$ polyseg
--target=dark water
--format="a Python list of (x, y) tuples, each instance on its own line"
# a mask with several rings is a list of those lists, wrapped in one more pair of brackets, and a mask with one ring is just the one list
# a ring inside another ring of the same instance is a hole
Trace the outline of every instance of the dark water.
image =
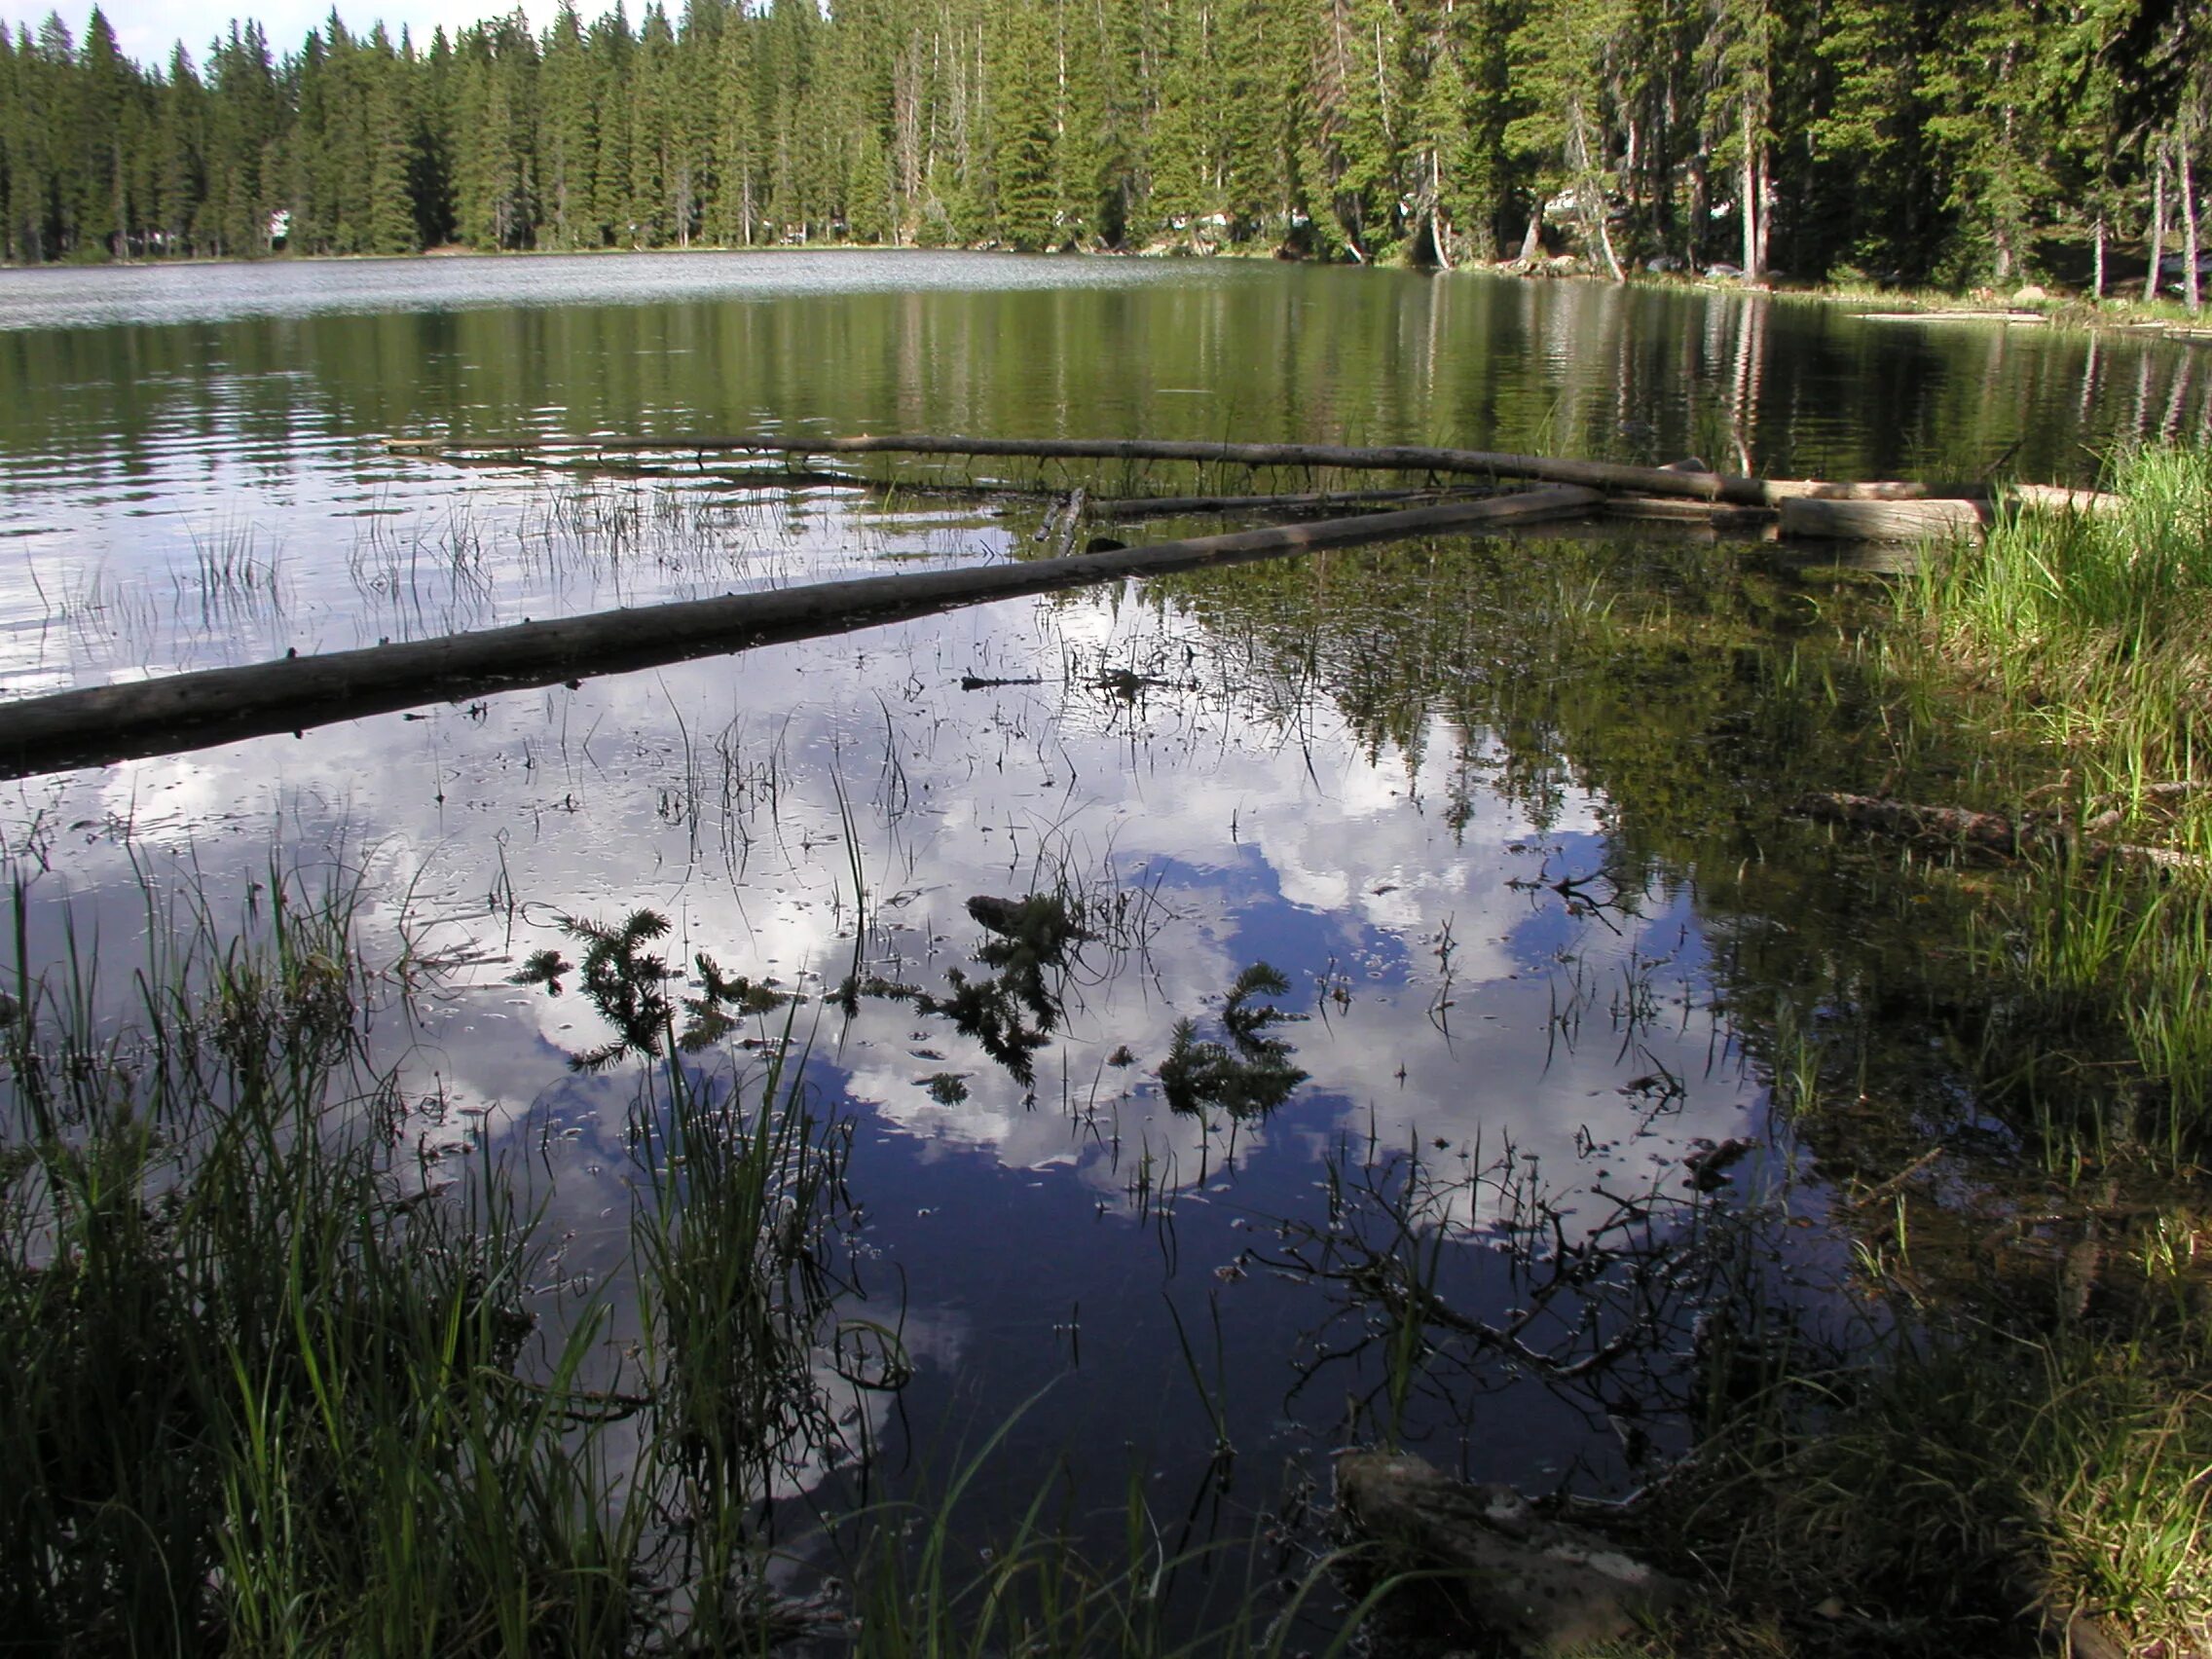
[[(1377, 1422), (1372, 1363), (1316, 1357), (1358, 1337), (1326, 1284), (1270, 1270), (1324, 1218), (1325, 1173), (1415, 1148), (1446, 1174), (1514, 1170), (1435, 1200), (1455, 1224), (1490, 1223), (1533, 1193), (1594, 1228), (1621, 1194), (1679, 1193), (1696, 1139), (1760, 1142), (1731, 1190), (1819, 1215), (1767, 1133), (1769, 1069), (1730, 1009), (1746, 964), (1793, 927), (1810, 856), (1765, 840), (1742, 715), (1765, 672), (1677, 630), (1711, 611), (1788, 656), (1825, 601), (1788, 579), (1763, 603), (1714, 597), (1690, 551), (1618, 540), (1532, 551), (1463, 540), (993, 606), (859, 635), (6, 786), (0, 835), (31, 886), (35, 949), (57, 956), (65, 907), (116, 962), (137, 948), (146, 881), (237, 906), (276, 861), (358, 875), (366, 949), (452, 964), (385, 1042), (424, 1099), (428, 1151), (491, 1141), (542, 1180), (567, 1289), (619, 1272), (632, 1076), (571, 1070), (608, 1032), (583, 1003), (506, 982), (525, 953), (563, 942), (561, 915), (666, 914), (673, 961), (692, 954), (808, 994), (795, 1024), (814, 1088), (857, 1113), (860, 1303), (902, 1328), (918, 1372), (901, 1406), (862, 1404), (897, 1456), (940, 1466), (1013, 1417), (1003, 1485), (1017, 1495), (1059, 1456), (1112, 1506), (1133, 1465), (1170, 1512), (1198, 1498), (1225, 1412), (1244, 1502)], [(1435, 442), (1658, 461), (1687, 453), (1790, 474), (2086, 478), (2115, 439), (2203, 430), (2212, 378), (2185, 349), (2033, 331), (1867, 323), (1839, 309), (1722, 295), (1298, 269), (838, 253), (0, 274), (0, 674), (10, 695), (647, 601), (1019, 552), (1031, 524), (940, 498), (883, 504), (827, 489), (734, 495), (682, 480), (563, 480), (390, 458), (382, 435), (870, 430)], [(1623, 1484), (1627, 1395), (1542, 1389), (1507, 1364), (1438, 1388), (1413, 1412), (1440, 1456), (1487, 1478)], [(942, 1012), (878, 995), (842, 1014), (820, 999), (852, 973), (946, 998), (995, 940), (969, 901), (1065, 897), (1086, 916), (1027, 1076)], [(1259, 961), (1280, 970), (1296, 1089), (1272, 1110), (1176, 1109), (1160, 1076), (1184, 1019), (1217, 1043), (1232, 982)], [(1470, 1313), (1503, 1323), (1529, 1287), (1467, 1252), (1442, 1288)], [(1760, 764), (1851, 768), (1848, 707), (1830, 728), (1763, 734)]]

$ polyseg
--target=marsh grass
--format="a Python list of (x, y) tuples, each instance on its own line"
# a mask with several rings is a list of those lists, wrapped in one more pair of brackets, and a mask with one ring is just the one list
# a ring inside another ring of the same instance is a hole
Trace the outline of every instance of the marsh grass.
[(485, 1150), (455, 1165), (424, 1161), (397, 1083), (370, 1063), (358, 1032), (376, 983), (350, 943), (355, 890), (276, 874), (236, 932), (217, 929), (203, 904), (148, 903), (157, 948), (121, 1014), (104, 1004), (97, 956), (73, 934), (64, 963), (44, 970), (29, 959), (27, 891), (15, 891), (16, 955), (0, 1048), (13, 1113), (0, 1161), (0, 1338), (12, 1385), (0, 1399), (0, 1471), (18, 1498), (0, 1519), (0, 1614), (11, 1641), (73, 1651), (618, 1653), (707, 1640), (722, 1649), (757, 1644), (776, 1618), (758, 1518), (783, 1469), (825, 1443), (827, 1404), (810, 1361), (829, 1292), (815, 1259), (839, 1174), (838, 1136), (776, 1072), (752, 1092), (688, 1071), (673, 1042), (645, 1067), (631, 1132), (645, 1175), (632, 1239), (647, 1315), (635, 1357), (607, 1377), (608, 1305), (592, 1297), (549, 1330), (530, 1310), (548, 1257), (516, 1172)]
[[(656, 1040), (640, 1044), (626, 1135), (635, 1168), (627, 1264), (635, 1310), (595, 1286), (542, 1315), (556, 1265), (525, 1170), (484, 1146), (441, 1162), (421, 1152), (421, 1103), (373, 1061), (361, 1028), (400, 984), (371, 971), (352, 943), (357, 886), (275, 869), (239, 923), (223, 926), (198, 895), (145, 897), (150, 950), (114, 1005), (115, 966), (73, 930), (57, 963), (32, 959), (34, 892), (14, 888), (14, 959), (0, 1000), (0, 1646), (78, 1653), (595, 1655), (765, 1652), (792, 1641), (852, 1654), (1285, 1652), (1336, 1607), (1317, 1561), (1269, 1568), (1251, 1536), (1186, 1548), (1149, 1512), (1142, 1479), (1125, 1493), (1126, 1559), (1103, 1564), (1072, 1540), (1101, 1535), (1100, 1517), (1052, 1478), (982, 1552), (961, 1508), (1006, 1427), (936, 1496), (874, 1495), (838, 1521), (808, 1515), (810, 1493), (870, 1493), (871, 1397), (895, 1394), (913, 1371), (900, 1328), (848, 1310), (851, 1125), (805, 1088), (795, 1003), (763, 1074), (746, 1076), (684, 1045), (673, 997)], [(841, 1564), (853, 1587), (793, 1594)]]
[[(1958, 545), (1928, 560), (1902, 599), (1947, 658), (1984, 674), (2022, 721), (2077, 766), (2083, 795), (2115, 799), (2127, 825), (2160, 797), (2150, 785), (2197, 782), (2212, 723), (2202, 693), (2212, 661), (2212, 449), (2159, 446), (2123, 449), (2108, 464), (2106, 486), (2122, 503), (2113, 514), (2020, 512), (2003, 519), (1980, 549)], [(2204, 818), (2192, 800), (2181, 813), (2185, 839), (2207, 845)]]
[(1893, 1323), (1823, 1365), (1808, 1356), (1714, 1418), (1686, 1477), (1658, 1486), (1639, 1524), (1678, 1568), (1710, 1574), (1726, 1588), (1705, 1620), (1692, 1616), (1672, 1650), (1927, 1653), (2066, 1650), (2063, 1632), (2078, 1613), (2126, 1633), (2130, 1651), (2197, 1652), (2212, 1630), (2207, 1504), (2212, 1498), (2212, 1425), (2199, 1376), (2179, 1358), (2086, 1327), (2035, 1335), (1992, 1322), (1950, 1323), (1939, 1337), (1915, 1324)]
[(2212, 940), (2203, 905), (2212, 847), (2212, 708), (2203, 697), (2212, 656), (2212, 449), (2160, 446), (2127, 449), (2111, 458), (2106, 483), (2121, 503), (2112, 514), (2018, 512), (1996, 525), (1984, 546), (1936, 549), (1899, 599), (1930, 653), (1907, 671), (1931, 683), (1969, 678), (1995, 696), (1995, 722), (2025, 738), (2056, 780), (2027, 793), (2031, 804), (2088, 840), (2149, 845), (2180, 855), (2180, 867), (2159, 876), (2084, 857), (2057, 856), (2035, 865), (1984, 923), (1981, 950), (1990, 970), (2017, 988), (1985, 1028), (1987, 1071), (2004, 1087), (2025, 1089), (2049, 1143), (2063, 1154), (2083, 1145), (2101, 1158), (2120, 1148), (2154, 1151), (2171, 1167), (2189, 1160), (2212, 1128), (2212, 1019), (2200, 992), (2212, 971)]
[(351, 895), (285, 884), (265, 902), (263, 926), (222, 940), (182, 922), (153, 971), (138, 974), (132, 1016), (97, 1036), (98, 968), (74, 940), (65, 965), (42, 974), (23, 955), (25, 892), (16, 890), (17, 956), (3, 1054), (15, 1117), (7, 1138), (0, 1332), (12, 1385), (0, 1410), (0, 1466), (15, 1497), (0, 1524), (0, 1597), (10, 1637), (78, 1651), (313, 1651), (326, 1646), (497, 1651), (527, 1626), (571, 1632), (585, 1648), (627, 1610), (588, 1443), (568, 1433), (574, 1375), (588, 1329), (528, 1378), (519, 1363), (532, 1327), (519, 1303), (532, 1261), (528, 1220), (496, 1182), (464, 1180), (451, 1201), (434, 1197), (394, 1129), (404, 1114), (388, 1084), (353, 1067), (352, 1019), (366, 980), (345, 939)]

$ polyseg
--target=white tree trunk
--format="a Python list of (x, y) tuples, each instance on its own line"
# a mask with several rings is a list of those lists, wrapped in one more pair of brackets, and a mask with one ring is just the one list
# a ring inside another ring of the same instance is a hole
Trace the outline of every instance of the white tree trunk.
[(1741, 134), (1743, 150), (1741, 163), (1740, 208), (1742, 222), (1744, 281), (1758, 281), (1761, 273), (1760, 252), (1761, 243), (1758, 167), (1754, 150), (1752, 115), (1751, 101), (1747, 96), (1741, 107)]
[(2198, 223), (2192, 169), (2192, 131), (2185, 126), (2177, 140), (2178, 171), (2184, 230), (2184, 294), (2186, 307), (2193, 315), (2201, 311), (2200, 278), (2198, 269), (2199, 245)]
[(2154, 201), (2149, 252), (2149, 271), (2146, 278), (2144, 297), (2146, 301), (2156, 300), (2158, 289), (2160, 261), (2162, 257), (2166, 213), (2164, 189), (2166, 159), (2162, 140), (2154, 151)]

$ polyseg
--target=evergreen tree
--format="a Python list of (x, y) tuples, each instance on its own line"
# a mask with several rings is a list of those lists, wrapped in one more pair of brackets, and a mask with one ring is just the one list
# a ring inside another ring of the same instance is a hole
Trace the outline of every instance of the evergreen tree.
[(996, 234), (1014, 248), (1037, 249), (1055, 241), (1055, 92), (1050, 75), (1051, 50), (1037, 6), (1014, 6), (1002, 21), (991, 66), (991, 174), (995, 195)]
[(2043, 131), (2041, 72), (2054, 57), (2046, 55), (2042, 20), (2028, 0), (1985, 0), (1984, 4), (1953, 15), (1920, 86), (1933, 108), (1926, 125), (1950, 186), (1946, 203), (1958, 231), (1953, 274), (2007, 282), (2019, 276), (2035, 215), (2048, 195), (2051, 157)]
[(541, 102), (537, 148), (540, 158), (547, 244), (561, 250), (602, 245), (604, 240), (592, 208), (593, 183), (598, 143), (598, 113), (581, 21), (572, 0), (563, 0), (546, 37), (540, 73)]

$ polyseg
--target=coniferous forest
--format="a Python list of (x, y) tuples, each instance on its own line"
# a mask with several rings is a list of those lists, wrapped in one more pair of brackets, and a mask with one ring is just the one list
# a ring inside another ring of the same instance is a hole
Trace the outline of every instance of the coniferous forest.
[(579, 249), (817, 242), (1272, 251), (1331, 259), (1465, 261), (1573, 253), (1595, 271), (1732, 263), (1747, 274), (1962, 284), (2019, 282), (2053, 270), (2101, 292), (2157, 250), (2194, 249), (2212, 95), (2212, 28), (2205, 0), (686, 0), (680, 16), (651, 0), (634, 19), (617, 4), (592, 20), (568, 5), (540, 36), (519, 13), (425, 42), (330, 20), (296, 45), (237, 22), (199, 55), (181, 43), (161, 65), (129, 61), (97, 9), (77, 36), (58, 16), (0, 37), (0, 208), (11, 261), (475, 249)]

